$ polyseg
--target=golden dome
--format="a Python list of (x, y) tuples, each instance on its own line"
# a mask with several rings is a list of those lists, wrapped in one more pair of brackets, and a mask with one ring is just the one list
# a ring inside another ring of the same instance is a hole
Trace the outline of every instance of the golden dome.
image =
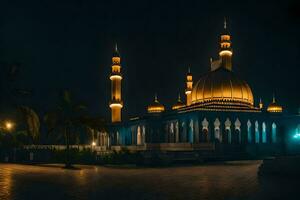
[(147, 109), (148, 113), (159, 113), (164, 111), (165, 110), (164, 106), (160, 103), (159, 102), (156, 95), (155, 94), (155, 99), (153, 103), (149, 105)]
[(174, 110), (184, 107), (185, 105), (181, 100), (180, 94), (179, 94), (177, 102), (172, 106), (172, 110)]
[(268, 112), (275, 113), (281, 113), (283, 110), (282, 106), (278, 105), (275, 100), (275, 97), (273, 97), (273, 99), (272, 104), (271, 102), (267, 109)]
[(245, 81), (239, 79), (232, 71), (227, 69), (223, 67), (219, 67), (219, 68), (204, 75), (194, 86), (192, 92), (192, 105), (198, 104), (208, 106), (226, 106), (224, 107), (236, 106), (250, 108), (254, 108), (254, 104), (253, 95), (251, 89)]

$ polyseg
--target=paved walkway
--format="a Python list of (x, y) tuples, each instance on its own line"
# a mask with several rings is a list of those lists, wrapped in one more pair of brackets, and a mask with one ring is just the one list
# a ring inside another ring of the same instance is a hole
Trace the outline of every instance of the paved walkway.
[(245, 199), (255, 194), (259, 194), (259, 183), (256, 174), (260, 161), (250, 161), (246, 162), (233, 162), (225, 164), (181, 167), (159, 168), (126, 168), (110, 167), (80, 166), (83, 170), (65, 170), (60, 168), (60, 166), (39, 166), (6, 164), (0, 164), (0, 200), (6, 200), (65, 199), (133, 199), (212, 199), (216, 200), (221, 199)]

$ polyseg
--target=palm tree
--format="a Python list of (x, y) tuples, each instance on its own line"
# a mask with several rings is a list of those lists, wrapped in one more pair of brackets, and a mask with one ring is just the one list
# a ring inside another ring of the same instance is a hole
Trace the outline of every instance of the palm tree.
[(26, 106), (20, 106), (19, 109), (20, 114), (21, 112), (22, 117), (25, 122), (27, 131), (27, 136), (31, 138), (34, 144), (36, 143), (40, 135), (40, 121), (38, 116), (34, 110)]
[(62, 95), (61, 101), (56, 110), (49, 113), (45, 115), (44, 120), (46, 124), (48, 130), (48, 134), (49, 134), (56, 131), (60, 133), (63, 133), (65, 139), (66, 149), (66, 155), (67, 153), (66, 159), (65, 168), (73, 168), (70, 157), (70, 141), (71, 129), (81, 124), (81, 119), (83, 115), (83, 111), (86, 107), (82, 105), (78, 104), (76, 104), (72, 101), (71, 96), (69, 91), (65, 90)]

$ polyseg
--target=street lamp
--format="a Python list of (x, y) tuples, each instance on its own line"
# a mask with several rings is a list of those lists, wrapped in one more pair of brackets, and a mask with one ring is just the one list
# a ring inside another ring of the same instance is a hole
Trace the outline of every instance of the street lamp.
[(5, 124), (5, 129), (9, 131), (13, 129), (14, 125), (12, 122), (8, 121), (6, 121)]
[(0, 130), (5, 131), (3, 132), (8, 132), (12, 130), (14, 128), (15, 124), (11, 121), (7, 120), (8, 121), (5, 121), (1, 123), (0, 124)]

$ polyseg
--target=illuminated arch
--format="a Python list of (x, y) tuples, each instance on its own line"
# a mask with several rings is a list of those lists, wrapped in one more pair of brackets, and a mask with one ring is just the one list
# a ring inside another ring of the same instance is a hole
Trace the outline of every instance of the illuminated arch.
[(188, 134), (188, 141), (189, 143), (193, 143), (193, 139), (194, 127), (194, 123), (193, 119), (191, 119), (189, 124), (189, 128), (188, 131), (189, 129)]
[(260, 134), (259, 136), (260, 133), (259, 130), (259, 126), (258, 121), (255, 121), (255, 143), (259, 143), (260, 138)]
[(262, 124), (262, 143), (267, 143), (267, 135), (266, 128), (266, 124), (264, 121)]
[(201, 133), (200, 142), (208, 142), (209, 140), (209, 131), (208, 126), (209, 128), (209, 123), (205, 117), (202, 122), (202, 129)]
[(252, 143), (252, 132), (251, 131), (252, 125), (249, 119), (247, 122), (247, 141), (248, 143)]
[(137, 128), (137, 145), (142, 145), (142, 138), (141, 129), (139, 125)]
[(272, 125), (272, 134), (271, 139), (272, 143), (276, 143), (277, 141), (277, 127), (276, 123), (273, 122)]
[(214, 122), (214, 137), (216, 141), (221, 141), (220, 129), (220, 125), (221, 125), (220, 121), (217, 117), (216, 120)]

